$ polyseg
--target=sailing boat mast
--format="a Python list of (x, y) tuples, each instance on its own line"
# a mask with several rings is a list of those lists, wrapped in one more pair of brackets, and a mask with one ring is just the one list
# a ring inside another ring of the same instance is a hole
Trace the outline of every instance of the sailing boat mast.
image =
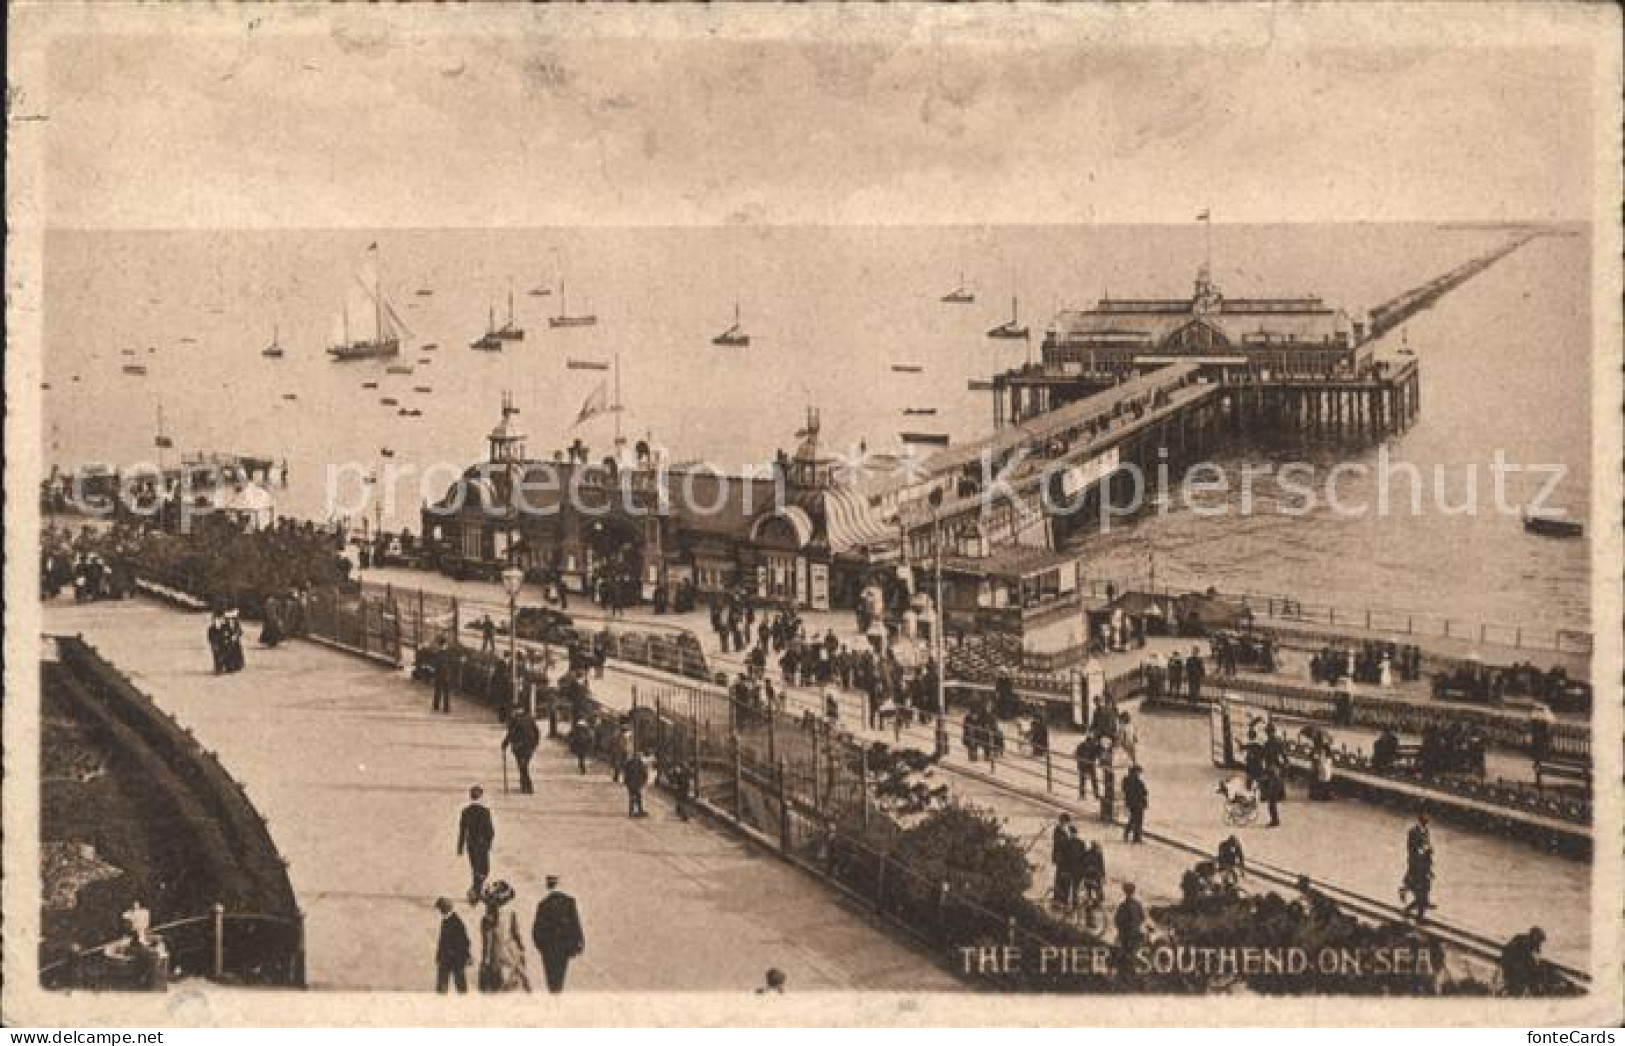
[(381, 343), (384, 339), (383, 308), (383, 301), (381, 289), (381, 272), (382, 264), (380, 259), (375, 266), (375, 283), (373, 297), (375, 309), (375, 317), (374, 340)]

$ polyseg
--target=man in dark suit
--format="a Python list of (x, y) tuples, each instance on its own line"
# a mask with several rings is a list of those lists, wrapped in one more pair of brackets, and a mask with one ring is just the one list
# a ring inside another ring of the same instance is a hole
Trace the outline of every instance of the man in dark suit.
[(434, 691), (432, 707), (432, 711), (449, 713), (450, 706), (451, 677), (453, 669), (451, 662), (451, 652), (442, 636), (434, 647), (432, 666)]
[(494, 840), (494, 827), (490, 812), (482, 803), (483, 789), (477, 785), (470, 788), (470, 801), (460, 815), (457, 848), (458, 856), (467, 853), (471, 871), (470, 903), (477, 902), (481, 896), (489, 870), (490, 851)]
[(1146, 917), (1144, 906), (1135, 898), (1135, 883), (1122, 883), (1123, 899), (1115, 912), (1114, 919), (1118, 943), (1123, 950), (1131, 955), (1144, 940), (1144, 928)]
[(548, 892), (538, 904), (533, 925), (533, 941), (542, 959), (548, 990), (552, 993), (563, 992), (569, 961), (584, 952), (584, 935), (574, 898), (558, 890), (559, 878), (555, 875), (548, 875), (545, 881)]
[(511, 750), (518, 768), (520, 790), (522, 794), (532, 794), (534, 790), (530, 772), (530, 762), (540, 742), (539, 726), (525, 707), (518, 707), (510, 717), (506, 733), (501, 745), (504, 751)]
[(436, 953), (436, 992), (447, 993), (449, 984), (455, 983), (457, 993), (467, 993), (466, 969), (471, 963), (471, 946), (464, 924), (453, 908), (452, 902), (446, 898), (439, 898), (436, 903), (436, 909), (442, 914)]
[(1139, 843), (1143, 842), (1143, 824), (1145, 811), (1148, 807), (1149, 793), (1141, 774), (1141, 769), (1138, 765), (1130, 766), (1123, 783), (1122, 791), (1127, 817), (1123, 836), (1124, 840)]
[(647, 816), (643, 804), (642, 791), (647, 783), (648, 769), (640, 754), (634, 752), (627, 756), (622, 771), (624, 782), (628, 795), (628, 816), (634, 818)]

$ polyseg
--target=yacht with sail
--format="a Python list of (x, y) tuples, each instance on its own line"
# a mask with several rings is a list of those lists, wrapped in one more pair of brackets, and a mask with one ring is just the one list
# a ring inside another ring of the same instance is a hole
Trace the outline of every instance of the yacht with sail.
[(589, 313), (571, 315), (568, 309), (567, 298), (564, 281), (561, 277), (559, 290), (560, 310), (558, 315), (549, 317), (549, 326), (555, 328), (595, 326), (597, 321), (596, 314)]
[(514, 299), (511, 286), (508, 295), (508, 312), (507, 319), (503, 326), (495, 330), (495, 335), (499, 340), (510, 341), (519, 341), (524, 339), (524, 330), (516, 324), (514, 313)]
[(483, 351), (500, 351), (503, 347), (503, 339), (500, 335), (495, 322), (494, 304), (489, 311), (487, 329), (479, 338), (470, 343), (470, 348)]
[(712, 339), (712, 343), (717, 346), (740, 347), (750, 346), (750, 336), (742, 330), (739, 305), (736, 301), (734, 311), (734, 322), (732, 326)]
[(268, 358), (280, 359), (285, 355), (284, 348), (280, 345), (279, 336), (279, 329), (274, 326), (273, 340), (267, 347), (262, 350), (261, 355)]
[(975, 295), (966, 288), (963, 272), (961, 270), (956, 288), (940, 298), (940, 303), (951, 304), (971, 304), (975, 302)]
[(987, 331), (987, 337), (997, 339), (1013, 339), (1020, 340), (1029, 338), (1029, 329), (1019, 324), (1018, 301), (1017, 297), (1012, 295), (1012, 312), (1010, 320)]
[[(377, 247), (376, 242), (368, 248), (369, 258), (374, 260), (373, 280), (370, 287), (357, 275), (354, 282), (370, 301), (372, 318), (372, 329), (360, 331), (358, 337), (352, 338), (349, 302), (343, 308), (341, 339), (327, 350), (334, 362), (341, 362), (394, 357), (399, 355), (402, 335), (411, 333), (382, 291), (380, 268), (376, 263)], [(361, 312), (364, 317), (367, 310), (363, 308)]]

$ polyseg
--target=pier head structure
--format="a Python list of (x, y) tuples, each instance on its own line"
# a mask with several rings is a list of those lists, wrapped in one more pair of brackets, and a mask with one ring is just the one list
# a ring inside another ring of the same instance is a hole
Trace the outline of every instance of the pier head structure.
[[(1090, 309), (1061, 311), (1043, 339), (1040, 361), (998, 375), (993, 382), (995, 427), (1016, 424), (1109, 389), (1130, 378), (1178, 363), (1197, 367), (1203, 380), (1224, 387), (1223, 409), (1233, 426), (1251, 431), (1295, 429), (1315, 437), (1379, 440), (1409, 426), (1419, 408), (1419, 375), (1414, 358), (1380, 358), (1366, 321), (1311, 296), (1284, 298), (1225, 298), (1204, 265), (1198, 272), (1190, 298), (1162, 299), (1103, 298)], [(1394, 308), (1385, 304), (1382, 316), (1391, 326)]]

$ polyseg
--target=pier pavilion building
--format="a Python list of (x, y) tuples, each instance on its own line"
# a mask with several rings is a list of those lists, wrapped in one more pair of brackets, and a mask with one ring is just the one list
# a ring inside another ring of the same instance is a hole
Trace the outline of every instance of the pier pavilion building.
[(658, 585), (672, 592), (687, 582), (703, 595), (745, 588), (766, 602), (816, 609), (853, 605), (861, 589), (897, 559), (898, 533), (841, 474), (839, 460), (820, 447), (818, 414), (811, 410), (794, 454), (781, 452), (769, 471), (726, 475), (708, 466), (674, 464), (657, 459), (646, 445), (596, 461), (579, 445), (545, 460), (529, 457), (512, 406), (505, 400), (501, 422), (488, 434), (488, 460), (471, 465), (438, 501), (422, 508), (422, 531), (430, 560), (447, 573), (469, 576), (493, 574), (512, 560), (536, 576), (557, 576), (571, 591), (589, 591), (598, 578), (618, 581), (639, 599), (652, 599)]
[(994, 378), (995, 425), (1017, 423), (1099, 391), (1137, 374), (1176, 362), (1198, 364), (1217, 380), (1255, 379), (1261, 381), (1354, 379), (1373, 370), (1374, 350), (1367, 340), (1366, 321), (1329, 305), (1317, 296), (1270, 298), (1226, 298), (1204, 265), (1198, 270), (1190, 298), (1102, 298), (1091, 308), (1060, 311), (1042, 340), (1040, 361), (1004, 373)]

